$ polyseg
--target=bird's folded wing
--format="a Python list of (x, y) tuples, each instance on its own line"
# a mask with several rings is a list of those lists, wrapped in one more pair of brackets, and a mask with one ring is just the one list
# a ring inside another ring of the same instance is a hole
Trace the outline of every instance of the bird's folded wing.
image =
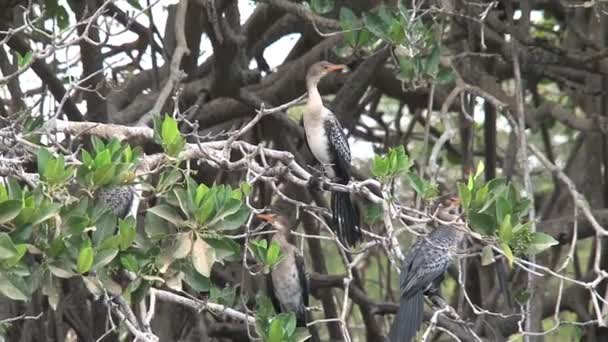
[(325, 130), (329, 140), (330, 150), (330, 154), (334, 160), (332, 161), (334, 165), (336, 176), (347, 183), (350, 179), (351, 157), (350, 149), (347, 138), (340, 124), (333, 114), (325, 121)]

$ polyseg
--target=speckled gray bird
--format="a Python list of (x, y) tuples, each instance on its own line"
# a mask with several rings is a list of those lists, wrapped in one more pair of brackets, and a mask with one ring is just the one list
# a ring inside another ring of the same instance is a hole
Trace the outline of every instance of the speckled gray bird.
[(415, 337), (423, 319), (423, 300), (425, 294), (438, 294), (439, 288), (445, 272), (451, 263), (465, 234), (465, 226), (459, 214), (459, 198), (452, 196), (441, 199), (436, 206), (435, 215), (442, 221), (450, 222), (450, 224), (442, 224), (428, 235), (419, 238), (412, 246), (402, 262), (400, 280), (400, 305), (390, 330), (389, 336), (390, 342), (410, 342)]
[(115, 216), (119, 218), (125, 218), (128, 214), (131, 208), (135, 194), (135, 187), (128, 185), (121, 186), (112, 186), (98, 189), (93, 196), (114, 213)]

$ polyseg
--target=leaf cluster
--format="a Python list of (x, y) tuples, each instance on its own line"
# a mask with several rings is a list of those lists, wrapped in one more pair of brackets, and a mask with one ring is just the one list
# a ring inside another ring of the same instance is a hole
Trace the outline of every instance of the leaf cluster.
[(296, 329), (296, 318), (293, 312), (283, 313), (276, 315), (271, 302), (268, 297), (261, 295), (256, 296), (256, 332), (267, 342), (293, 342), (306, 340), (309, 335), (305, 329), (301, 328)]
[(436, 184), (426, 181), (413, 171), (411, 170), (412, 164), (402, 145), (394, 148), (390, 148), (388, 154), (383, 156), (377, 155), (374, 158), (372, 166), (372, 174), (383, 182), (387, 182), (402, 174), (404, 174), (411, 187), (415, 190), (417, 194), (423, 198), (431, 198), (437, 194), (437, 188)]
[(92, 137), (91, 142), (93, 147), (92, 151), (82, 150), (81, 156), (82, 160), (82, 164), (78, 167), (76, 174), (76, 178), (81, 185), (88, 188), (96, 188), (113, 185), (118, 185), (135, 180), (135, 171), (142, 152), (140, 148), (132, 149), (127, 143), (121, 143), (118, 139), (113, 138), (105, 144), (100, 138)]
[(558, 243), (552, 237), (544, 233), (531, 231), (532, 222), (524, 222), (531, 201), (523, 196), (513, 183), (507, 183), (505, 179), (497, 178), (484, 183), (481, 178), (484, 168), (484, 164), (480, 162), (474, 174), (470, 174), (467, 183), (459, 182), (457, 186), (462, 205), (472, 229), (486, 237), (495, 238), (511, 264), (515, 255), (530, 254), (536, 254)]
[(272, 268), (282, 261), (285, 255), (282, 255), (280, 247), (277, 241), (273, 240), (268, 245), (268, 240), (263, 239), (252, 241), (250, 247), (254, 256), (259, 263), (263, 266), (263, 271), (265, 274), (269, 273)]

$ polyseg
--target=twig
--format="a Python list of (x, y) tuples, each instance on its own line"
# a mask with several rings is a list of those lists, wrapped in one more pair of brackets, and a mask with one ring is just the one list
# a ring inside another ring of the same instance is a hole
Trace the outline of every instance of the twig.
[(167, 301), (189, 307), (199, 311), (207, 310), (216, 313), (220, 313), (238, 320), (246, 322), (250, 324), (255, 324), (255, 317), (246, 314), (231, 308), (215, 303), (207, 301), (199, 301), (181, 296), (168, 291), (151, 288), (150, 291), (150, 296), (154, 296), (162, 300)]

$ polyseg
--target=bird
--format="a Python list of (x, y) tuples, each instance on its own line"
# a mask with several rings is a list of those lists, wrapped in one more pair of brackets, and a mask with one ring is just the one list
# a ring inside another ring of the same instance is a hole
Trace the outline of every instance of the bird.
[(94, 198), (113, 213), (118, 218), (123, 219), (127, 217), (132, 207), (136, 191), (134, 187), (129, 185), (119, 185), (113, 186), (103, 187), (94, 192)]
[(415, 337), (423, 319), (423, 303), (424, 295), (436, 295), (439, 291), (439, 287), (445, 272), (450, 265), (456, 253), (457, 249), (465, 234), (465, 225), (460, 216), (460, 199), (453, 195), (447, 195), (437, 200), (434, 206), (434, 216), (442, 221), (436, 229), (426, 236), (419, 238), (412, 246), (402, 261), (400, 279), (400, 304), (389, 333), (389, 342), (410, 342)]
[[(338, 120), (332, 112), (323, 105), (323, 101), (317, 87), (321, 79), (329, 73), (347, 69), (345, 65), (329, 63), (325, 60), (314, 64), (309, 68), (306, 77), (306, 83), (308, 94), (307, 101), (303, 115), (303, 121), (306, 139), (312, 153), (316, 159), (323, 167), (328, 177), (341, 184), (348, 184), (351, 176), (351, 153), (348, 141)], [(359, 211), (349, 193), (334, 191), (331, 195), (332, 225), (342, 243), (348, 247), (352, 247), (362, 240), (362, 235), (359, 224)]]
[(308, 305), (308, 282), (305, 269), (304, 259), (302, 255), (294, 244), (294, 240), (291, 231), (291, 225), (287, 216), (278, 214), (276, 209), (271, 212), (257, 215), (257, 218), (270, 224), (276, 231), (271, 240), (278, 243), (283, 258), (271, 269), (270, 274), (272, 289), (274, 295), (279, 304), (279, 311), (284, 312), (293, 312), (296, 316), (297, 322), (297, 326), (306, 326), (306, 309)]

